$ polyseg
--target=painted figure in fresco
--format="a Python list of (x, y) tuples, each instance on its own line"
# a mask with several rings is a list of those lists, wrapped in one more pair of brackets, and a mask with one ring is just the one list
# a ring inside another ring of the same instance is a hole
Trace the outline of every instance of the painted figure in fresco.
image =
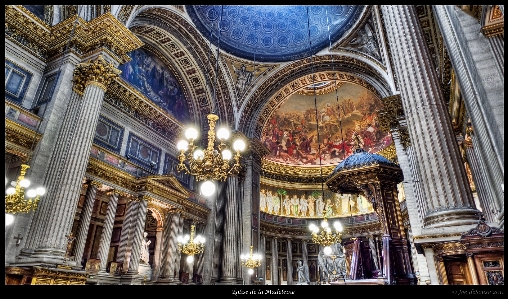
[(315, 204), (316, 200), (313, 195), (309, 195), (307, 200), (308, 206), (308, 213), (310, 217), (314, 217), (315, 215)]
[(284, 211), (286, 216), (290, 216), (291, 214), (291, 201), (289, 197), (290, 196), (286, 194), (284, 200), (283, 204), (284, 206)]
[(327, 199), (326, 202), (324, 209), (325, 211), (325, 216), (327, 217), (331, 217), (333, 214), (333, 204), (331, 200), (332, 199)]
[(267, 205), (267, 212), (271, 214), (273, 214), (274, 204), (273, 206), (273, 201), (272, 196), (273, 198), (272, 191), (267, 191), (267, 195), (266, 199)]
[(275, 193), (272, 197), (273, 203), (273, 208), (274, 214), (278, 215), (280, 214), (280, 210), (281, 206), (280, 197), (276, 194)]
[(324, 207), (324, 203), (323, 200), (322, 195), (319, 195), (316, 200), (316, 213), (318, 217), (323, 216)]
[(299, 199), (298, 199), (296, 194), (294, 194), (291, 200), (292, 208), (292, 215), (297, 216), (298, 216), (299, 203)]
[(300, 199), (300, 216), (307, 216), (308, 204), (307, 200), (306, 200), (304, 195), (302, 195)]
[(260, 198), (260, 211), (261, 211), (265, 212), (266, 210), (266, 191), (265, 189), (261, 189)]

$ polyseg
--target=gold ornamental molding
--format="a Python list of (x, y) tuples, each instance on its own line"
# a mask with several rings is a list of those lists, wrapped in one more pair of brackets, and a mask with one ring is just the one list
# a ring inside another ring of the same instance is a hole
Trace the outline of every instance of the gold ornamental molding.
[(181, 123), (160, 107), (156, 105), (145, 96), (121, 79), (119, 78), (109, 84), (105, 100), (114, 106), (124, 111), (129, 115), (137, 119), (141, 116), (151, 123), (150, 127), (158, 131), (164, 131), (168, 133), (163, 136), (176, 140), (181, 135), (182, 127), (183, 127)]
[[(306, 167), (290, 165), (274, 162), (263, 158), (262, 163), (262, 171), (266, 173), (277, 175), (289, 176), (296, 177), (321, 177), (321, 167)], [(336, 165), (329, 166), (322, 166), (323, 173), (324, 178), (330, 174), (331, 174)]]
[(326, 82), (321, 86), (316, 86), (315, 90), (312, 86), (307, 86), (297, 91), (298, 94), (303, 95), (311, 96), (315, 94), (317, 95), (321, 95), (330, 93), (336, 90), (342, 86), (345, 82), (334, 80), (335, 81), (330, 81)]
[(90, 157), (86, 172), (88, 174), (102, 179), (113, 184), (132, 191), (136, 190), (136, 178), (132, 175), (126, 173), (110, 165), (95, 158)]
[(21, 5), (7, 5), (5, 14), (6, 20), (6, 35), (23, 47), (28, 49), (35, 54), (44, 59), (51, 56), (62, 53), (69, 41), (70, 36), (76, 22), (76, 27), (72, 39), (72, 43), (79, 53), (83, 55), (100, 48), (106, 48), (116, 56), (115, 59), (120, 63), (131, 61), (127, 53), (143, 46), (142, 42), (109, 12), (102, 15), (88, 22), (77, 16), (70, 17), (51, 27), (46, 24), (37, 18)]
[(441, 256), (452, 255), (465, 254), (466, 252), (466, 247), (463, 243), (457, 242), (444, 242), (446, 243), (441, 243), (433, 244), (433, 246), (432, 247), (436, 256)]
[(12, 150), (15, 152), (21, 153), (25, 156), (31, 153), (31, 149), (39, 142), (42, 137), (42, 134), (36, 132), (9, 119), (5, 118), (5, 130), (6, 150)]
[(502, 13), (498, 5), (493, 6), (488, 6), (487, 11), (485, 17), (485, 24), (481, 29), (483, 33), (486, 37), (490, 37), (504, 33), (504, 18)]
[(44, 268), (36, 266), (32, 269), (34, 270), (31, 284), (34, 285), (85, 285), (87, 278), (86, 272), (80, 272), (64, 270), (60, 270)]
[(114, 79), (118, 78), (121, 73), (121, 71), (117, 69), (110, 63), (105, 60), (101, 54), (95, 59), (93, 59), (88, 62), (81, 63), (74, 69), (73, 80), (73, 87), (74, 91), (81, 95), (83, 95), (85, 87), (90, 84), (94, 84), (106, 91), (108, 86)]
[(164, 175), (162, 176), (148, 176), (137, 180), (136, 192), (147, 192), (169, 199), (178, 203), (182, 202), (182, 198), (189, 198), (189, 193), (178, 181), (174, 176), (170, 175)]
[(392, 142), (389, 146), (377, 152), (377, 154), (378, 154), (397, 164), (398, 164), (398, 159), (394, 143)]

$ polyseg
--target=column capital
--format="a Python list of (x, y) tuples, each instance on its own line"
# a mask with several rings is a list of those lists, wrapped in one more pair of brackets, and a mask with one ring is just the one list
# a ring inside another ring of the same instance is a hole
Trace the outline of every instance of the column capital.
[(121, 71), (114, 67), (114, 65), (106, 61), (102, 55), (99, 55), (96, 59), (92, 59), (87, 62), (81, 63), (75, 68), (73, 76), (73, 90), (79, 94), (83, 95), (85, 88), (90, 84), (96, 85), (105, 91), (107, 90), (107, 86), (115, 79), (121, 74)]

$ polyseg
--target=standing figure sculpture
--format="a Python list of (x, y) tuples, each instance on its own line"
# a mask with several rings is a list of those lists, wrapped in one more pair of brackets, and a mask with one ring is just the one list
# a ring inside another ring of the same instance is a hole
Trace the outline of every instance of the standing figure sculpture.
[(151, 241), (147, 239), (148, 232), (144, 232), (144, 239), (142, 240), (141, 249), (141, 254), (140, 259), (143, 264), (149, 264), (149, 246), (151, 243)]
[(306, 274), (305, 267), (300, 259), (299, 261), (298, 259), (297, 265), (298, 283), (307, 283), (308, 281), (307, 275)]

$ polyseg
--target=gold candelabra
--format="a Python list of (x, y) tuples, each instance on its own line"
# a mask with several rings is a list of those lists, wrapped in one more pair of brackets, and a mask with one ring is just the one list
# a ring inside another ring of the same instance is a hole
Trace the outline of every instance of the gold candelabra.
[(5, 204), (5, 213), (11, 214), (22, 213), (27, 213), (33, 210), (37, 209), (38, 204), (40, 199), (40, 196), (44, 195), (46, 190), (42, 187), (26, 190), (30, 185), (30, 181), (25, 178), (26, 173), (30, 166), (26, 164), (22, 164), (20, 174), (16, 181), (12, 181), (10, 187), (6, 189)]
[(313, 223), (309, 224), (309, 228), (312, 232), (312, 241), (317, 244), (321, 245), (325, 247), (325, 249), (330, 248), (331, 245), (341, 242), (341, 232), (343, 231), (343, 227), (339, 221), (335, 221), (333, 225), (336, 231), (332, 231), (327, 220), (325, 216), (321, 223), (321, 229)]
[(261, 258), (262, 258), (260, 254), (254, 254), (253, 251), (253, 246), (250, 246), (250, 253), (248, 254), (241, 254), (240, 257), (242, 265), (248, 268), (249, 270), (248, 269), (249, 274), (253, 274), (254, 272), (254, 268), (260, 267), (261, 263)]
[[(203, 150), (194, 144), (199, 132), (194, 128), (188, 128), (185, 133), (185, 137), (189, 140), (182, 140), (178, 142), (177, 147), (180, 152), (179, 157), (178, 171), (183, 171), (188, 174), (194, 175), (197, 181), (205, 180), (208, 184), (203, 184), (201, 190), (206, 195), (211, 195), (215, 191), (214, 186), (210, 181), (214, 180), (219, 181), (225, 181), (228, 176), (237, 174), (241, 168), (240, 161), (241, 156), (240, 153), (245, 147), (245, 142), (241, 139), (234, 140), (233, 147), (236, 153), (232, 162), (232, 152), (226, 148), (226, 141), (229, 137), (230, 133), (227, 128), (220, 128), (216, 134), (215, 129), (216, 123), (219, 118), (216, 114), (208, 114), (207, 118), (209, 124), (207, 148)], [(203, 190), (208, 187), (213, 189), (213, 190)]]
[(191, 225), (191, 230), (190, 235), (180, 236), (177, 237), (178, 246), (178, 250), (183, 253), (188, 255), (187, 262), (191, 263), (194, 259), (194, 255), (204, 252), (204, 246), (205, 238), (200, 235), (195, 235), (195, 225)]

